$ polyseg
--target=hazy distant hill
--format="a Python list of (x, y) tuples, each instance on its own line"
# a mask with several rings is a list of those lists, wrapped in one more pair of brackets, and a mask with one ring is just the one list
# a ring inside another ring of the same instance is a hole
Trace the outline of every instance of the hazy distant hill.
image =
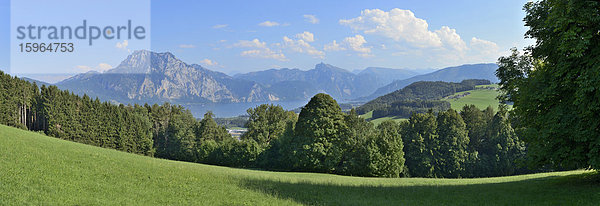
[(92, 97), (98, 96), (103, 99), (121, 102), (162, 102), (166, 101), (185, 102), (244, 102), (277, 100), (276, 96), (266, 92), (261, 85), (251, 81), (235, 79), (223, 73), (208, 70), (197, 64), (188, 64), (176, 58), (170, 53), (158, 53), (147, 51), (136, 51), (125, 59), (119, 66), (104, 73), (98, 73), (90, 72), (77, 75), (56, 84), (61, 88), (69, 90), (79, 94), (85, 93)]
[(393, 81), (389, 84), (377, 89), (375, 92), (365, 97), (359, 98), (359, 100), (371, 100), (383, 95), (384, 95), (403, 88), (417, 81), (433, 81), (456, 82), (460, 82), (466, 79), (484, 79), (489, 80), (492, 82), (498, 82), (495, 72), (498, 66), (492, 63), (493, 64), (471, 64), (445, 68), (431, 73), (419, 75), (406, 79)]
[(234, 77), (258, 82), (270, 88), (270, 90), (285, 99), (307, 99), (319, 92), (325, 92), (337, 99), (346, 100), (363, 96), (370, 94), (380, 87), (398, 79), (405, 79), (417, 75), (417, 72), (409, 70), (384, 68), (370, 67), (357, 73), (353, 73), (346, 70), (327, 64), (321, 63), (316, 65), (314, 69), (306, 71), (298, 69), (290, 69), (286, 68), (280, 69), (270, 69), (268, 70), (235, 75)]
[(377, 67), (369, 67), (356, 74), (362, 78), (372, 78), (376, 84), (380, 87), (388, 84), (396, 80), (400, 80), (410, 78), (422, 74), (415, 70), (401, 69), (396, 69)]
[(26, 77), (22, 77), (20, 78), (31, 83), (35, 83), (38, 87), (42, 87), (40, 86), (45, 85), (47, 86), (52, 85), (52, 84), (42, 81), (33, 79), (31, 78)]

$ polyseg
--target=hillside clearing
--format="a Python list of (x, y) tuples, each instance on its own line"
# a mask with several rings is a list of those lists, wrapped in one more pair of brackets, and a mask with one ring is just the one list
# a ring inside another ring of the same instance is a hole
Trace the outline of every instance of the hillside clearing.
[(462, 92), (458, 92), (449, 97), (460, 97), (458, 98), (451, 98), (447, 97), (443, 99), (451, 103), (451, 108), (455, 110), (460, 111), (464, 105), (474, 105), (478, 108), (483, 110), (490, 106), (496, 110), (500, 104), (496, 98), (500, 93), (495, 89), (484, 89), (485, 86), (491, 87), (495, 87), (495, 85), (479, 85), (477, 89)]

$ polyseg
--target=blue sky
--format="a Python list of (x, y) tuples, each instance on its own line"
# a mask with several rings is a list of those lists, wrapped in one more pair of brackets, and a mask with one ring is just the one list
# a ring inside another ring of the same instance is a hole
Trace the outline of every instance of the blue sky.
[[(526, 0), (478, 1), (315, 1), (176, 1), (152, 1), (150, 10), (151, 22), (151, 50), (158, 52), (171, 52), (187, 63), (198, 63), (210, 69), (230, 74), (283, 67), (291, 68), (312, 69), (316, 63), (325, 62), (348, 70), (361, 69), (370, 66), (413, 69), (436, 68), (472, 63), (493, 62), (501, 55), (505, 55), (511, 46), (522, 48), (534, 42), (523, 38), (525, 30), (522, 20), (525, 13), (521, 10)], [(105, 46), (93, 47), (99, 53), (111, 53), (107, 56), (80, 55), (71, 62), (63, 60), (61, 64), (45, 70), (54, 73), (71, 73), (86, 70), (104, 70), (118, 65), (130, 51), (115, 46), (116, 41), (108, 41)], [(9, 68), (10, 52), (10, 0), (1, 0), (0, 5), (0, 49), (0, 69)], [(129, 50), (135, 50), (135, 44), (132, 40)], [(136, 5), (121, 5), (124, 9)], [(40, 67), (47, 65), (40, 63)]]

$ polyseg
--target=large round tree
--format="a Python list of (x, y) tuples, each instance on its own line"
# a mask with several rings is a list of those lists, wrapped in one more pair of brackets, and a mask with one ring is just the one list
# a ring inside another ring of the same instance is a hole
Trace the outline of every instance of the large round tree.
[(296, 156), (300, 164), (298, 169), (321, 172), (335, 172), (344, 152), (341, 146), (344, 138), (348, 136), (344, 134), (348, 129), (344, 121), (344, 116), (337, 102), (331, 96), (321, 93), (314, 96), (304, 108), (302, 109), (295, 127), (295, 141), (299, 147), (297, 150)]

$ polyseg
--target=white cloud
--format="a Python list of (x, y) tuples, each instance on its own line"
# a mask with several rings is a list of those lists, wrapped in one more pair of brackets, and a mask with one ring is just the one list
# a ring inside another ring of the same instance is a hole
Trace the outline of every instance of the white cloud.
[(364, 37), (365, 36), (359, 35), (354, 35), (356, 36), (346, 37), (339, 45), (336, 40), (334, 40), (330, 43), (325, 45), (324, 48), (325, 51), (336, 51), (351, 50), (357, 52), (359, 56), (366, 57), (374, 56), (371, 53), (371, 47), (366, 47), (364, 46), (367, 42)]
[[(364, 9), (359, 17), (348, 19), (341, 19), (338, 23), (348, 26), (355, 31), (361, 32), (367, 35), (376, 35), (388, 38), (393, 42), (381, 46), (381, 49), (393, 49), (398, 51), (391, 51), (392, 55), (413, 56), (409, 58), (424, 58), (428, 61), (433, 61), (457, 64), (495, 61), (500, 54), (498, 45), (493, 42), (473, 37), (468, 44), (463, 40), (456, 30), (444, 25), (439, 30), (430, 30), (427, 21), (416, 17), (412, 11), (395, 8), (389, 11), (385, 11), (378, 9)], [(335, 42), (325, 45), (325, 50), (340, 50), (340, 47), (356, 51), (364, 55), (370, 53), (370, 47), (362, 46), (367, 42), (362, 38), (357, 36), (347, 38), (338, 46)]]
[(467, 48), (466, 43), (461, 39), (460, 35), (457, 34), (455, 29), (452, 29), (446, 26), (443, 26), (440, 30), (436, 30), (435, 32), (440, 38), (444, 46), (450, 49), (452, 49), (460, 52), (464, 52)]
[(377, 9), (366, 9), (361, 12), (361, 16), (351, 19), (343, 19), (339, 21), (341, 25), (346, 25), (355, 30), (364, 32), (366, 34), (375, 34), (390, 38), (396, 41), (404, 41), (418, 47), (438, 47), (442, 45), (440, 37), (428, 29), (428, 23), (423, 19), (415, 17), (414, 13), (409, 10), (403, 10), (396, 8), (387, 12)]
[(209, 66), (215, 66), (220, 65), (217, 62), (209, 59), (204, 59), (200, 61), (201, 64)]
[(96, 66), (97, 67), (93, 67), (82, 65), (77, 65), (76, 68), (81, 71), (84, 72), (92, 71), (103, 72), (105, 71), (113, 68), (112, 66), (106, 63), (101, 63)]
[(264, 22), (257, 24), (260, 26), (267, 27), (280, 26), (280, 23), (271, 21), (264, 21)]
[(246, 40), (241, 40), (237, 42), (239, 43), (234, 44), (234, 46), (239, 47), (251, 47), (262, 48), (266, 48), (266, 43), (264, 42), (262, 42), (258, 39), (254, 39), (250, 41)]
[(350, 49), (359, 53), (359, 55), (364, 57), (371, 56), (371, 48), (367, 47), (364, 47), (364, 44), (368, 43), (362, 35), (356, 35), (353, 37), (346, 37), (343, 42), (347, 44)]
[(314, 35), (309, 32), (305, 32), (297, 34), (294, 36), (298, 39), (292, 39), (286, 36), (283, 37), (284, 45), (285, 48), (289, 48), (293, 51), (301, 53), (306, 53), (312, 56), (320, 58), (323, 58), (325, 54), (323, 51), (318, 50), (309, 44), (309, 42), (313, 42), (314, 40)]
[(179, 48), (194, 48), (197, 46), (190, 44), (183, 44), (179, 45)]
[(110, 69), (113, 68), (112, 66), (106, 63), (101, 63), (96, 67), (101, 71), (105, 71)]
[(470, 45), (472, 49), (477, 51), (488, 52), (488, 53), (493, 52), (497, 52), (499, 49), (498, 45), (496, 43), (489, 41), (481, 39), (479, 39), (475, 37), (473, 37), (470, 42)]
[(306, 22), (312, 23), (313, 24), (317, 24), (319, 23), (319, 19), (315, 17), (317, 16), (314, 15), (310, 15), (307, 14), (303, 15), (303, 16)]
[(258, 50), (259, 49), (253, 50), (242, 51), (241, 56), (252, 57), (258, 58), (275, 59), (281, 61), (287, 61), (287, 59), (283, 53), (281, 53), (275, 52), (267, 48), (266, 49)]
[(131, 50), (127, 48), (128, 46), (128, 42), (129, 41), (125, 40), (122, 42), (117, 42), (115, 46), (116, 48), (125, 50), (129, 52), (131, 52)]
[(496, 61), (499, 56), (501, 56), (501, 53), (499, 47), (496, 43), (489, 41), (473, 37), (470, 42), (470, 57), (475, 58), (480, 61)]
[(211, 28), (215, 29), (219, 29), (224, 28), (228, 26), (228, 24), (217, 24), (219, 25), (215, 25)]
[(259, 58), (274, 59), (281, 61), (286, 61), (288, 60), (283, 53), (274, 51), (267, 47), (267, 46), (266, 42), (263, 42), (258, 39), (254, 39), (250, 41), (246, 40), (241, 40), (237, 42), (239, 43), (234, 44), (235, 47), (250, 48), (257, 48), (250, 50), (242, 51), (240, 55), (242, 56), (249, 57)]
[(121, 43), (122, 42), (117, 42), (116, 47), (121, 49), (125, 49), (128, 45), (128, 41), (126, 40), (125, 40)]
[(341, 45), (336, 42), (336, 40), (334, 40), (330, 43), (325, 45), (324, 48), (325, 51), (340, 51), (345, 50), (347, 49), (341, 46)]
[(295, 36), (300, 39), (304, 39), (302, 40), (309, 42), (314, 42), (314, 34), (310, 32), (306, 31), (305, 31), (302, 33), (296, 34)]

